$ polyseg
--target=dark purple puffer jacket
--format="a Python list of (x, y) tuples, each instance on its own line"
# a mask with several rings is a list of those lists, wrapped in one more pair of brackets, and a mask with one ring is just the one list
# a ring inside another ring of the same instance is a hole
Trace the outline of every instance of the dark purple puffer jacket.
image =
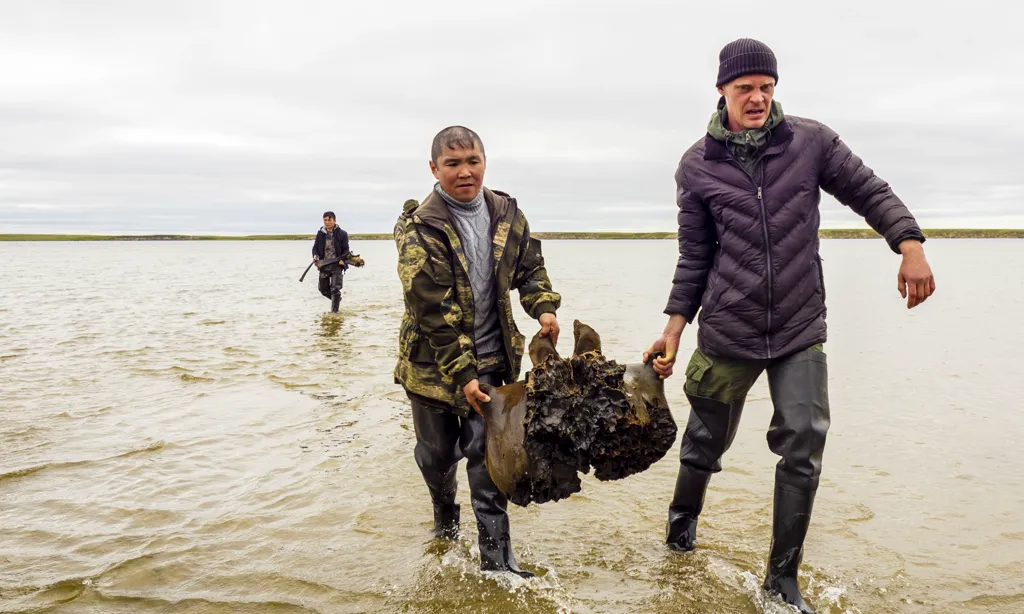
[(826, 341), (824, 280), (818, 246), (820, 188), (863, 217), (874, 230), (882, 235), (896, 254), (901, 240), (925, 238), (911, 213), (886, 183), (859, 159), (830, 128), (816, 121), (790, 116), (776, 127), (751, 177), (732, 157), (725, 143), (708, 135), (684, 153), (676, 173), (680, 253), (666, 314), (682, 314), (690, 324), (700, 309), (698, 343), (703, 352), (724, 358), (775, 359)]

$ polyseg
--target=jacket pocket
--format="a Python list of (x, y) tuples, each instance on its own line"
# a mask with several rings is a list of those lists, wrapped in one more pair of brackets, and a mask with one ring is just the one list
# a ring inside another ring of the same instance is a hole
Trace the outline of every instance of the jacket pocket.
[(421, 337), (415, 340), (410, 344), (409, 359), (411, 362), (425, 364), (434, 364), (436, 360), (435, 354), (426, 338)]
[(826, 295), (824, 278), (823, 271), (822, 258), (816, 254), (815, 259), (815, 264), (817, 268), (819, 284), (819, 287), (823, 304), (825, 301)]

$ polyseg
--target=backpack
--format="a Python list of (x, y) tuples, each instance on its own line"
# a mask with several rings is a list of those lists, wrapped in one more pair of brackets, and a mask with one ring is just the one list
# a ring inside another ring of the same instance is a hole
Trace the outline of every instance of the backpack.
[(405, 236), (408, 223), (411, 221), (414, 211), (419, 207), (419, 201), (412, 199), (404, 201), (402, 213), (397, 218), (393, 231), (394, 238), (397, 249), (401, 250), (402, 242)]

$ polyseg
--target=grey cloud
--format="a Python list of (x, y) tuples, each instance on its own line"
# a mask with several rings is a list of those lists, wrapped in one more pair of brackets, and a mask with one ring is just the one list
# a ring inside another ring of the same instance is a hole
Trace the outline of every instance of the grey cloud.
[[(766, 14), (763, 2), (716, 4), (599, 1), (479, 3), (466, 12), (421, 2), (385, 0), (371, 3), (174, 2), (113, 1), (76, 3), (40, 1), (4, 4), (0, 32), (0, 233), (60, 227), (68, 230), (191, 232), (310, 232), (325, 208), (334, 209), (351, 232), (388, 231), (403, 200), (426, 195), (432, 182), (426, 163), (430, 138), (442, 126), (459, 122), (480, 131), (488, 147), (488, 185), (516, 194), (537, 230), (673, 230), (675, 222), (673, 171), (682, 152), (701, 135), (718, 96), (713, 87), (719, 47), (734, 36), (751, 35), (772, 45), (780, 59), (779, 99), (789, 113), (828, 122), (900, 194), (925, 225), (1024, 224), (1024, 157), (1019, 146), (1024, 130), (1013, 118), (1024, 87), (1024, 48), (1013, 42), (1023, 10), (1014, 4), (933, 2), (926, 13), (908, 4), (875, 1), (837, 7), (807, 1), (782, 3)], [(862, 224), (856, 216), (825, 196), (821, 213), (826, 226)], [(724, 21), (748, 16), (753, 28)]]

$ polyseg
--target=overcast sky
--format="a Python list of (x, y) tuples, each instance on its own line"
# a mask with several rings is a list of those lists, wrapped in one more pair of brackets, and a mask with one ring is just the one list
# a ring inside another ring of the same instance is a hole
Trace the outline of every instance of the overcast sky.
[[(714, 88), (719, 48), (736, 37), (753, 36), (774, 48), (781, 73), (776, 95), (787, 113), (827, 122), (899, 194), (926, 227), (1024, 227), (1024, 8), (1012, 2), (871, 2), (843, 3), (814, 2), (440, 1), (85, 1), (0, 0), (0, 232), (112, 232), (287, 233), (316, 231), (322, 211), (332, 208), (350, 232), (389, 231), (405, 198), (423, 198), (434, 184), (427, 165), (432, 136), (447, 124), (465, 124), (482, 134), (488, 154), (487, 185), (516, 195), (535, 230), (674, 230), (674, 170), (682, 153), (702, 135), (719, 96)], [(822, 207), (825, 227), (856, 227), (864, 222), (826, 195)]]

